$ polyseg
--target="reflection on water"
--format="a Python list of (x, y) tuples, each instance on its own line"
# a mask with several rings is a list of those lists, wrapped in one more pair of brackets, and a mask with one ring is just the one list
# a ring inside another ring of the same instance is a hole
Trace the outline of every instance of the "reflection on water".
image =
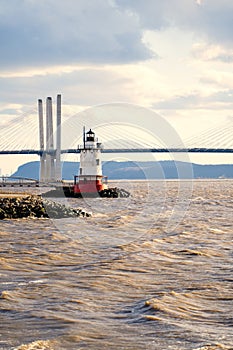
[[(233, 349), (233, 335), (232, 248), (233, 181), (194, 181), (192, 196), (177, 199), (178, 189), (176, 181), (172, 182), (131, 183), (131, 190), (133, 196), (129, 199), (96, 199), (92, 200), (59, 199), (67, 204), (84, 208), (93, 212), (92, 218), (75, 218), (55, 220), (44, 219), (32, 220), (7, 220), (1, 222), (0, 239), (1, 244), (0, 257), (0, 280), (1, 284), (0, 313), (0, 349), (32, 350), (37, 349), (141, 349), (176, 350), (191, 349), (208, 350)], [(168, 224), (172, 214), (176, 223), (172, 230), (168, 230)], [(174, 206), (180, 201), (182, 205), (177, 208), (174, 217)]]

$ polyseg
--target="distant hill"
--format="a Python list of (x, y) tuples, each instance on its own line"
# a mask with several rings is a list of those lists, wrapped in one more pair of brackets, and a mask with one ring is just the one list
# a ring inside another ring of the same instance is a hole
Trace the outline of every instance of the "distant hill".
[[(167, 178), (165, 179), (189, 178), (189, 174), (185, 171), (189, 168), (188, 163), (182, 162), (166, 161), (154, 162), (156, 161), (140, 162), (129, 161), (123, 162), (110, 161), (108, 162), (103, 162), (103, 174), (107, 176), (110, 180), (121, 179), (160, 179)], [(233, 178), (233, 165), (229, 164), (215, 165), (209, 165), (191, 164), (193, 168), (193, 178)], [(17, 176), (38, 179), (39, 177), (39, 161), (25, 163), (20, 166), (16, 172), (11, 176)], [(79, 168), (79, 162), (62, 162), (62, 178), (66, 180), (72, 180), (75, 174), (78, 174)], [(177, 167), (176, 164), (177, 164), (181, 174), (178, 175)]]

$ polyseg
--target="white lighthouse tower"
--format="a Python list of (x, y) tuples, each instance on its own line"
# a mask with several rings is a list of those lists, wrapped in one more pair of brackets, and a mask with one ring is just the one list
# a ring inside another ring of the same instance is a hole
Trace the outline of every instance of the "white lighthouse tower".
[(84, 193), (90, 194), (94, 194), (106, 188), (106, 186), (103, 182), (102, 168), (101, 159), (101, 148), (102, 150), (101, 144), (95, 136), (95, 133), (91, 129), (85, 133), (85, 129), (84, 127), (83, 138), (83, 146), (80, 147), (80, 162), (79, 175), (75, 176), (74, 193), (77, 194), (86, 194)]

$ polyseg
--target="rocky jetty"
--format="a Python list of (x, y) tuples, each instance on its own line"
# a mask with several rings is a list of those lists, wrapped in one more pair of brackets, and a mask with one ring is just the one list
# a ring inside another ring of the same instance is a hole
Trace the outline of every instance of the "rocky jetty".
[(0, 198), (0, 219), (7, 219), (30, 218), (28, 217), (37, 218), (55, 218), (80, 217), (88, 217), (92, 215), (84, 211), (85, 210), (71, 208), (64, 205), (47, 199), (43, 199), (39, 196), (32, 196), (34, 195), (26, 196), (6, 196)]
[(123, 189), (115, 187), (116, 188), (111, 188), (105, 189), (99, 192), (100, 197), (115, 198), (128, 198), (130, 195), (131, 194), (127, 191)]
[(131, 195), (130, 194), (129, 192), (123, 189), (115, 187), (113, 188), (108, 188), (97, 192), (97, 191), (93, 193), (74, 193), (72, 187), (66, 186), (61, 187), (51, 190), (47, 192), (43, 193), (43, 197), (50, 198), (55, 197), (59, 198), (60, 197), (71, 197), (76, 198), (89, 197), (114, 198), (127, 198)]

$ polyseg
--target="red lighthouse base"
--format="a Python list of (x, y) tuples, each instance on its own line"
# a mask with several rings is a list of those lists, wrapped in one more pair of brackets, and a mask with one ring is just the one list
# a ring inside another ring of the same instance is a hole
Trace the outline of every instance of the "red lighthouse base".
[(106, 184), (102, 182), (103, 178), (103, 176), (75, 176), (74, 179), (74, 188), (73, 186), (74, 195), (79, 195), (92, 194), (94, 195), (99, 193), (99, 192), (104, 190), (108, 188)]
[(70, 186), (71, 185), (65, 185), (61, 187), (57, 187), (55, 190), (51, 190), (43, 194), (44, 197), (62, 197), (83, 198), (88, 197), (95, 198), (99, 197), (100, 198), (126, 198), (130, 196), (130, 193), (126, 190), (115, 187), (116, 188), (109, 188), (101, 182), (98, 186), (99, 190), (98, 190), (96, 186), (97, 186), (96, 182), (92, 182), (92, 186), (89, 182), (88, 187), (83, 186), (78, 183), (74, 185)]

